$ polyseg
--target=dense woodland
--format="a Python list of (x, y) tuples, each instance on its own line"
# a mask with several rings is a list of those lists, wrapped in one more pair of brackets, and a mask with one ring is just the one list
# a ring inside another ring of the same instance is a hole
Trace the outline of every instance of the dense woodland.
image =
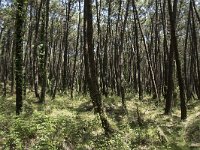
[(67, 150), (80, 149), (123, 149), (200, 149), (200, 12), (200, 0), (194, 0), (13, 0), (0, 0), (0, 149), (63, 149)]

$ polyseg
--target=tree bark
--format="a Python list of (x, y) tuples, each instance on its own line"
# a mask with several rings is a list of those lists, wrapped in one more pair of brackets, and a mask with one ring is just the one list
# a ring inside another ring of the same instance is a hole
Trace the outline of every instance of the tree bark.
[(95, 111), (99, 114), (102, 125), (102, 126), (104, 129), (106, 135), (109, 135), (112, 131), (112, 130), (108, 121), (105, 115), (105, 113), (103, 109), (103, 105), (101, 97), (101, 92), (100, 94), (99, 88), (96, 70), (96, 67), (94, 57), (93, 38), (93, 26), (92, 7), (92, 1), (90, 0), (84, 0), (84, 17), (86, 28), (85, 27), (86, 39), (85, 41), (86, 51), (84, 51), (88, 53), (88, 61), (89, 65), (84, 67), (89, 67), (89, 75), (88, 73), (89, 83), (88, 83), (91, 99), (92, 99)]
[(24, 31), (23, 33), (24, 16), (25, 16), (24, 7), (26, 1), (22, 0), (17, 0), (16, 3), (17, 10), (16, 11), (16, 15), (15, 32), (16, 47), (15, 52), (15, 62), (16, 68), (15, 72), (16, 76), (15, 75), (16, 85), (16, 114), (18, 115), (21, 113), (22, 109), (23, 101), (22, 103), (23, 96), (22, 98), (23, 84), (23, 37)]
[[(182, 76), (181, 65), (179, 54), (178, 47), (177, 39), (176, 34), (176, 16), (178, 0), (174, 0), (173, 5), (173, 9), (172, 7), (171, 0), (168, 0), (168, 6), (170, 19), (170, 23), (171, 39), (170, 53), (174, 53), (177, 69), (177, 75), (178, 81), (180, 92), (181, 110), (181, 119), (186, 119), (187, 115), (187, 111), (185, 101), (185, 96), (184, 81)], [(172, 60), (171, 65), (173, 65), (173, 61)], [(173, 89), (169, 89), (170, 87), (167, 88), (170, 90), (172, 90)], [(168, 96), (172, 97), (170, 96), (172, 95), (171, 92), (170, 92), (171, 95)], [(172, 77), (172, 72), (171, 75)], [(168, 81), (169, 83), (169, 80)]]

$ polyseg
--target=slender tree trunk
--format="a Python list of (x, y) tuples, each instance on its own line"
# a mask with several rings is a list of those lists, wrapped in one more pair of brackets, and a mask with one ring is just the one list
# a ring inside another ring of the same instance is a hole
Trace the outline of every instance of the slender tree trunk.
[[(176, 35), (176, 16), (178, 0), (174, 0), (173, 5), (173, 10), (172, 7), (171, 0), (168, 0), (168, 5), (170, 20), (171, 39), (170, 53), (174, 53), (175, 57), (176, 64), (177, 68), (177, 75), (178, 81), (180, 92), (181, 108), (181, 119), (186, 119), (187, 115), (187, 111), (185, 101), (185, 96), (184, 81), (182, 75), (181, 66), (180, 57), (179, 59), (178, 45)], [(173, 62), (174, 61), (170, 62), (173, 63)], [(169, 86), (168, 89), (170, 88)], [(171, 92), (170, 94), (172, 95)], [(169, 80), (168, 81), (169, 83)]]
[(37, 53), (38, 49), (38, 36), (39, 28), (40, 18), (42, 6), (43, 2), (41, 0), (39, 7), (39, 8), (36, 14), (36, 18), (35, 31), (34, 43), (33, 52), (33, 73), (34, 85), (35, 95), (38, 99), (39, 98), (38, 85), (38, 51)]
[(105, 115), (105, 113), (103, 107), (101, 96), (101, 94), (99, 90), (99, 88), (97, 76), (95, 63), (94, 58), (93, 39), (93, 27), (92, 8), (92, 1), (90, 0), (84, 0), (84, 16), (86, 28), (85, 27), (86, 31), (86, 42), (86, 51), (88, 54), (88, 61), (89, 65), (84, 67), (89, 67), (89, 73), (90, 73), (88, 77), (90, 78), (89, 81), (88, 86), (89, 84), (90, 95), (94, 105), (94, 108), (99, 115), (101, 120), (102, 126), (104, 129), (106, 135), (109, 135), (112, 131), (112, 130), (108, 121)]
[(142, 100), (143, 98), (142, 86), (141, 79), (141, 66), (140, 68), (141, 64), (140, 66), (141, 59), (139, 47), (139, 43), (137, 42), (139, 42), (138, 37), (139, 39), (138, 34), (138, 27), (137, 22), (136, 15), (134, 12), (134, 24), (135, 32), (134, 30), (135, 34), (135, 39), (134, 37), (135, 41), (134, 43), (136, 51), (137, 63), (136, 61), (137, 67), (137, 78), (138, 88), (139, 96), (139, 100)]
[(76, 72), (76, 64), (78, 52), (79, 40), (80, 25), (81, 20), (80, 16), (81, 18), (80, 14), (81, 16), (81, 4), (80, 0), (79, 1), (79, 17), (78, 21), (79, 19), (78, 23), (77, 36), (76, 42), (75, 53), (74, 59), (73, 70), (72, 80), (71, 87), (71, 98), (73, 98), (74, 83), (75, 76)]
[(150, 57), (150, 56), (147, 49), (147, 45), (145, 41), (145, 38), (142, 28), (139, 18), (138, 13), (135, 2), (135, 0), (133, 0), (132, 3), (133, 8), (133, 12), (136, 13), (137, 21), (138, 21), (139, 29), (141, 33), (142, 39), (144, 46), (145, 51), (146, 53), (148, 66), (150, 70), (150, 74), (151, 80), (153, 84), (153, 88), (156, 98), (159, 98), (158, 93), (157, 84), (156, 86), (155, 76), (153, 70), (152, 63)]
[(66, 18), (65, 29), (66, 27), (65, 31), (65, 35), (64, 33), (65, 39), (65, 44), (64, 57), (63, 76), (63, 82), (62, 80), (63, 84), (63, 92), (64, 92), (67, 86), (67, 82), (68, 84), (67, 80), (70, 80), (66, 78), (69, 77), (66, 75), (68, 75), (67, 73), (69, 68), (68, 67), (68, 49), (69, 43), (68, 39), (69, 35), (69, 22), (70, 18), (71, 6), (71, 0), (69, 0), (67, 5), (66, 8)]
[(50, 0), (46, 0), (45, 3), (46, 1), (45, 18), (44, 34), (44, 51), (45, 49), (44, 53), (43, 64), (42, 70), (43, 68), (42, 73), (42, 88), (41, 86), (42, 90), (41, 88), (40, 102), (43, 103), (44, 103), (45, 99), (46, 89), (47, 84), (46, 86), (47, 80), (47, 66), (48, 50), (48, 30), (49, 14), (49, 4)]
[(15, 52), (15, 62), (16, 68), (15, 72), (16, 76), (15, 75), (16, 85), (16, 114), (18, 115), (21, 113), (22, 109), (22, 104), (23, 106), (22, 100), (23, 82), (23, 33), (24, 15), (25, 17), (24, 6), (26, 1), (22, 0), (17, 0), (16, 3), (16, 9), (17, 7), (16, 14), (15, 32), (16, 47)]

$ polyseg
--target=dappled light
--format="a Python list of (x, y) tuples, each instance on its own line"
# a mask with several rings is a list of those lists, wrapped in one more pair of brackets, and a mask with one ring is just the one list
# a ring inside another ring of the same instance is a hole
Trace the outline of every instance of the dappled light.
[(130, 150), (196, 150), (200, 149), (200, 14), (200, 0), (82, 0), (0, 0), (0, 149), (11, 150)]

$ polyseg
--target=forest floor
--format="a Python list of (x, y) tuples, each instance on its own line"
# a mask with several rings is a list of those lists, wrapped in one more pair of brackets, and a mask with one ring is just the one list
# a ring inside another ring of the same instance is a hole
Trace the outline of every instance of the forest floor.
[(75, 149), (76, 150), (124, 150), (137, 149), (135, 150), (156, 149), (160, 150), (169, 149), (175, 150), (188, 149), (200, 149), (199, 141), (200, 125), (198, 129), (190, 126), (192, 133), (188, 134), (188, 127), (195, 122), (196, 118), (200, 118), (200, 101), (191, 100), (188, 104), (188, 119), (184, 121), (180, 121), (180, 112), (179, 107), (174, 107), (171, 115), (169, 116), (163, 115), (164, 110), (163, 109), (164, 103), (162, 102), (155, 107), (155, 101), (149, 96), (144, 97), (143, 101), (139, 101), (137, 96), (133, 94), (127, 94), (126, 99), (128, 115), (124, 114), (121, 105), (121, 98), (114, 96), (110, 96), (107, 98), (103, 98), (104, 104), (108, 119), (115, 131), (109, 138), (105, 136), (98, 116), (93, 114), (92, 106), (90, 102), (90, 98), (86, 96), (77, 95), (72, 99), (65, 95), (59, 95), (53, 101), (47, 96), (45, 104), (39, 104), (33, 103), (37, 100), (33, 97), (33, 93), (29, 93), (24, 102), (24, 112), (19, 116), (15, 116), (15, 96), (0, 97), (0, 149), (25, 149), (29, 150), (33, 149), (38, 150), (52, 150), (56, 149), (71, 150)]

